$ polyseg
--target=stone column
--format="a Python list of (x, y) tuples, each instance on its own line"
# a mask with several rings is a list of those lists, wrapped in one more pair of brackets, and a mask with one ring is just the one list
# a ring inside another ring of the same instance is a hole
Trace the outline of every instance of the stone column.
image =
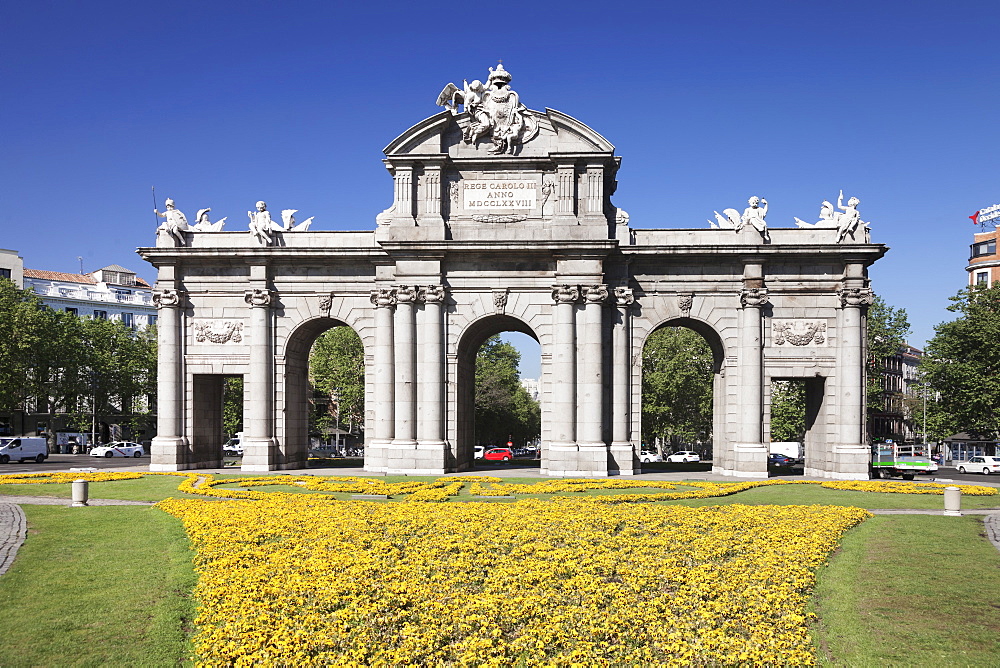
[(837, 419), (839, 423), (840, 436), (834, 450), (835, 470), (826, 473), (832, 477), (846, 479), (867, 479), (870, 455), (865, 436), (866, 413), (865, 408), (865, 383), (864, 352), (866, 343), (865, 314), (874, 297), (872, 290), (867, 287), (845, 287), (839, 294), (841, 301), (841, 309), (837, 374), (838, 400)]
[(399, 285), (395, 287), (397, 304), (394, 322), (395, 400), (395, 431), (392, 443), (394, 449), (414, 449), (416, 445), (416, 336), (415, 309), (417, 293), (415, 286)]
[(631, 288), (619, 286), (614, 289), (617, 320), (613, 327), (612, 354), (612, 450), (622, 471), (626, 472), (624, 457), (627, 450), (630, 460), (632, 457), (632, 444), (630, 440), (630, 422), (629, 415), (631, 363), (630, 342), (630, 311), (635, 299)]
[(418, 400), (420, 412), (417, 439), (419, 449), (442, 450), (444, 445), (445, 405), (445, 365), (443, 319), (443, 303), (446, 291), (440, 284), (423, 287), (421, 294), (424, 304), (424, 320), (421, 332), (421, 348), (423, 353), (420, 376), (420, 391)]
[[(603, 378), (603, 321), (604, 303), (608, 296), (607, 285), (592, 285), (585, 288), (581, 328), (581, 339), (578, 383), (579, 429), (578, 439), (580, 448), (598, 448), (606, 471), (606, 444), (603, 438), (604, 395)], [(598, 455), (594, 454), (594, 461), (597, 462)]]
[(181, 305), (183, 293), (177, 290), (168, 289), (153, 291), (153, 301), (158, 310), (157, 423), (157, 436), (152, 440), (150, 471), (182, 471), (187, 465), (187, 443), (183, 436), (184, 394), (183, 349)]
[(762, 325), (761, 309), (768, 304), (767, 289), (754, 287), (743, 289), (740, 295), (741, 307), (739, 314), (739, 377), (737, 441), (735, 445), (735, 469), (732, 474), (741, 477), (767, 477), (767, 449), (763, 442)]
[(565, 471), (570, 461), (575, 467), (575, 453), (577, 449), (576, 418), (577, 414), (575, 305), (580, 296), (579, 287), (570, 285), (553, 286), (552, 297), (555, 302), (553, 349), (551, 365), (552, 424), (549, 463), (549, 470)]
[(271, 341), (272, 337), (271, 308), (273, 301), (273, 292), (267, 289), (252, 289), (245, 292), (244, 298), (250, 309), (249, 373), (245, 383), (245, 393), (248, 397), (244, 419), (243, 455), (241, 471), (267, 471), (275, 469), (274, 454), (274, 362)]
[(396, 300), (395, 290), (390, 289), (373, 290), (370, 299), (375, 307), (374, 319), (375, 325), (374, 366), (374, 392), (372, 397), (374, 405), (374, 435), (372, 446), (376, 448), (385, 448), (394, 438), (395, 421), (394, 412), (395, 393), (394, 378), (393, 317)]

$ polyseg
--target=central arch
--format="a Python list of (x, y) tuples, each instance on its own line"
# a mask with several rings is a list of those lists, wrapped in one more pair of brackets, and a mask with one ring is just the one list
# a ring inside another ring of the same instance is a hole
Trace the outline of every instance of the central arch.
[[(461, 333), (456, 352), (456, 397), (455, 464), (457, 470), (468, 470), (472, 468), (475, 442), (475, 374), (477, 353), (485, 341), (495, 335), (510, 331), (520, 332), (532, 338), (541, 345), (538, 335), (524, 322), (513, 316), (504, 314), (486, 315), (474, 321)], [(545, 408), (543, 404), (542, 409), (542, 433), (545, 431)], [(542, 392), (538, 398), (542, 401)]]

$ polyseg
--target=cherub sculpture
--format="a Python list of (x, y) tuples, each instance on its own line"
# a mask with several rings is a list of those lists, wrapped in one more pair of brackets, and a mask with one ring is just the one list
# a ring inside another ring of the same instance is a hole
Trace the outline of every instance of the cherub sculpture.
[(176, 209), (174, 200), (167, 198), (165, 201), (166, 211), (161, 213), (154, 207), (154, 214), (165, 219), (163, 223), (157, 227), (157, 235), (174, 240), (176, 246), (185, 246), (185, 239), (183, 233), (190, 230), (186, 217), (180, 210)]
[(256, 211), (248, 212), (250, 223), (249, 227), (251, 234), (261, 246), (267, 246), (273, 244), (273, 237), (272, 233), (278, 231), (283, 231), (283, 227), (272, 220), (266, 204), (263, 200), (256, 203)]
[(765, 219), (768, 209), (767, 200), (753, 195), (748, 201), (749, 205), (741, 215), (736, 209), (728, 208), (721, 215), (718, 211), (714, 211), (718, 224), (708, 220), (710, 227), (720, 229), (732, 229), (739, 231), (749, 224), (760, 233), (765, 242), (771, 242)]

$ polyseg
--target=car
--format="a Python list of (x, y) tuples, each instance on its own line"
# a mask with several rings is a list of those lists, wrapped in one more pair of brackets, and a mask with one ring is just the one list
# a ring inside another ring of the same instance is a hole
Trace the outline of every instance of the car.
[(131, 457), (138, 458), (144, 456), (145, 452), (142, 445), (134, 442), (113, 442), (106, 445), (94, 447), (89, 454), (95, 457)]
[(652, 451), (642, 451), (640, 454), (640, 460), (642, 463), (661, 462), (663, 461), (662, 456), (658, 452)]
[(40, 464), (44, 462), (48, 455), (47, 440), (42, 437), (17, 437), (13, 438), (0, 438), (0, 464), (5, 464), (16, 459), (18, 462), (33, 461)]
[(493, 448), (488, 450), (484, 454), (484, 459), (490, 461), (508, 461), (512, 460), (514, 456), (512, 450), (509, 448)]
[(699, 463), (701, 460), (699, 454), (693, 451), (678, 451), (667, 456), (667, 462), (678, 463)]
[(479, 445), (474, 446), (474, 459), (483, 459), (486, 447)]
[(768, 467), (773, 468), (791, 468), (795, 463), (794, 459), (786, 455), (779, 453), (770, 453), (768, 456)]
[(975, 456), (964, 462), (957, 464), (957, 468), (960, 473), (969, 473), (981, 472), (986, 475), (993, 473), (1000, 473), (1000, 457), (994, 456)]

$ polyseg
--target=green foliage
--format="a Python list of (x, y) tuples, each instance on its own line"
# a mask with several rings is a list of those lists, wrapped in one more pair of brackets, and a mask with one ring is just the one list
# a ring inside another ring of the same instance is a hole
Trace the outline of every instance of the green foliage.
[(643, 350), (643, 442), (651, 443), (655, 437), (688, 443), (707, 440), (711, 437), (713, 410), (712, 386), (714, 373), (712, 351), (702, 336), (686, 328), (665, 327), (653, 332), (647, 340)]
[(881, 371), (883, 360), (896, 354), (901, 346), (905, 344), (910, 328), (905, 310), (891, 307), (876, 295), (867, 313), (867, 346), (868, 350), (867, 371), (867, 405), (869, 412), (885, 410), (886, 400)]
[(118, 321), (83, 318), (45, 307), (31, 291), (18, 289), (10, 280), (0, 278), (0, 411), (9, 412), (22, 408), (29, 397), (38, 397), (39, 412), (65, 412), (75, 417), (78, 423), (86, 425), (95, 409), (98, 418), (116, 416), (116, 422), (130, 423), (133, 428), (152, 409), (145, 398), (155, 393), (156, 365), (156, 337), (154, 327), (135, 332)]
[(365, 385), (364, 352), (362, 341), (354, 330), (346, 326), (339, 326), (326, 331), (314, 342), (309, 359), (309, 373), (314, 389), (330, 400), (329, 405), (331, 413), (319, 419), (317, 427), (334, 427), (334, 412), (339, 401), (339, 421), (341, 425), (363, 425), (365, 405)]
[(480, 348), (476, 358), (475, 388), (476, 442), (482, 444), (504, 444), (510, 437), (516, 444), (521, 444), (540, 435), (540, 411), (538, 403), (530, 397), (520, 382), (519, 375), (520, 354), (514, 346), (501, 340), (497, 335), (489, 338)]
[(772, 441), (802, 441), (805, 433), (805, 403), (806, 399), (805, 382), (796, 380), (792, 381), (774, 380), (772, 384), (771, 394), (770, 433)]
[(928, 432), (937, 439), (958, 432), (967, 431), (985, 438), (993, 438), (1000, 433), (1000, 283), (989, 287), (973, 287), (963, 290), (951, 299), (952, 305), (947, 308), (959, 316), (954, 320), (940, 324), (935, 328), (936, 334), (928, 344), (920, 368), (936, 400), (928, 403)]
[(223, 388), (223, 432), (227, 438), (243, 431), (244, 385), (244, 378), (239, 376), (225, 378)]

